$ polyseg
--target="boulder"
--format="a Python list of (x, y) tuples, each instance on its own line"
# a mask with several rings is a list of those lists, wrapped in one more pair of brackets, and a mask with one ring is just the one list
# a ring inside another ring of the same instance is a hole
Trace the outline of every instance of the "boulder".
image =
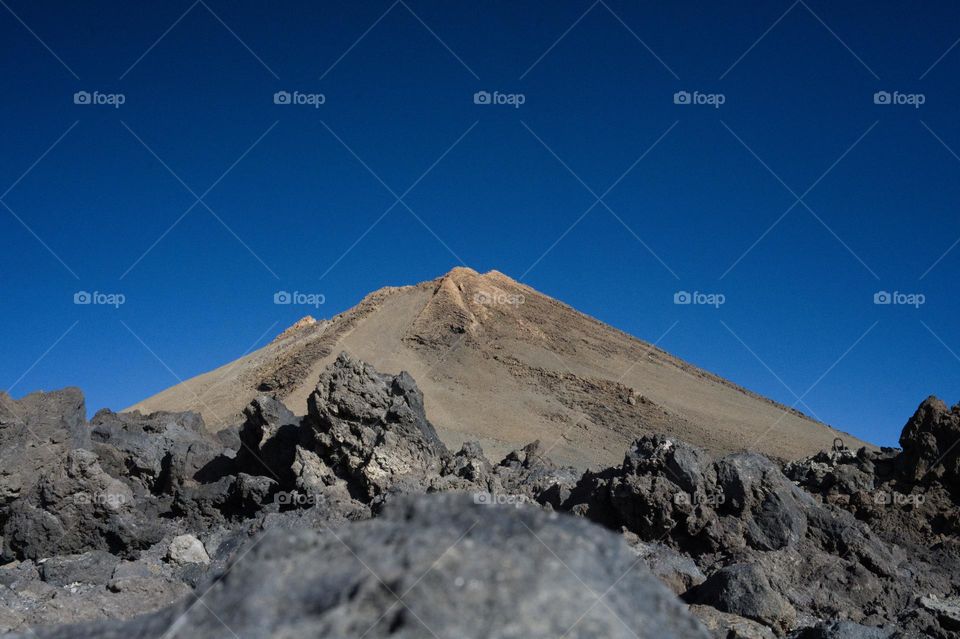
[(641, 566), (619, 536), (569, 516), (548, 514), (532, 507), (519, 508), (476, 505), (467, 495), (447, 494), (394, 501), (381, 517), (334, 531), (274, 530), (244, 550), (226, 577), (201, 588), (204, 605), (195, 605), (195, 599), (133, 621), (109, 625), (36, 629), (39, 638), (121, 638), (190, 637), (263, 639), (282, 636), (381, 637), (496, 637), (523, 639), (569, 636), (601, 639), (636, 638), (637, 632), (660, 639), (705, 639), (710, 636), (675, 597)]
[(96, 452), (105, 471), (133, 485), (139, 484), (148, 493), (172, 493), (181, 486), (207, 479), (202, 475), (223, 475), (227, 470), (217, 466), (228, 461), (218, 459), (223, 451), (223, 445), (207, 432), (202, 419), (197, 413), (174, 413), (160, 412), (144, 415), (138, 412), (117, 414), (105, 409), (98, 412), (91, 421), (90, 428), (91, 449)]
[(766, 575), (760, 567), (754, 564), (734, 564), (725, 567), (710, 575), (702, 585), (693, 590), (690, 596), (692, 603), (711, 605), (719, 610), (757, 621), (774, 629), (781, 634), (792, 628), (796, 619), (796, 610), (778, 593), (772, 587)]
[(903, 452), (899, 466), (901, 472), (909, 481), (936, 480), (951, 487), (956, 496), (960, 491), (960, 448), (957, 444), (960, 439), (960, 403), (949, 410), (946, 404), (936, 397), (931, 396), (922, 403), (904, 427), (899, 440)]
[(202, 542), (194, 536), (189, 534), (176, 536), (170, 543), (167, 554), (167, 558), (172, 562), (180, 565), (191, 564), (210, 564), (210, 559)]
[(391, 493), (412, 493), (423, 492), (435, 487), (450, 453), (425, 417), (422, 394), (409, 374), (403, 372), (395, 376), (380, 374), (370, 366), (343, 353), (323, 372), (315, 390), (308, 399), (308, 425), (313, 442), (312, 448), (337, 476), (346, 480), (352, 494), (362, 501), (371, 501)]
[(96, 454), (81, 448), (70, 451), (40, 475), (10, 508), (4, 528), (4, 557), (8, 559), (39, 558), (62, 554), (74, 554), (94, 550), (104, 550), (121, 554), (130, 554), (157, 541), (162, 535), (162, 525), (137, 509), (131, 489), (124, 483), (110, 476), (101, 468)]
[(112, 578), (115, 569), (119, 561), (117, 557), (107, 552), (95, 550), (76, 555), (61, 555), (43, 560), (40, 564), (40, 576), (45, 582), (59, 586), (66, 586), (76, 583), (107, 585)]

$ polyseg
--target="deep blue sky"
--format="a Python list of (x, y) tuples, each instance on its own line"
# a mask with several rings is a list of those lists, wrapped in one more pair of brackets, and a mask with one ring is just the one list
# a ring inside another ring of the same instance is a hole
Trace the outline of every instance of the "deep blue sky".
[[(373, 289), (431, 279), (463, 262), (478, 270), (498, 269), (625, 331), (654, 342), (679, 356), (787, 404), (793, 404), (867, 440), (891, 446), (919, 401), (933, 392), (951, 403), (960, 399), (960, 306), (956, 288), (960, 257), (960, 216), (960, 120), (958, 113), (960, 6), (944, 2), (671, 3), (635, 2), (272, 2), (5, 2), (0, 11), (3, 152), (0, 159), (0, 266), (0, 386), (18, 397), (29, 391), (77, 384), (87, 392), (88, 408), (120, 407), (242, 355), (308, 312), (327, 317), (348, 308)], [(315, 309), (272, 304), (275, 290), (323, 293), (327, 304)], [(677, 290), (723, 293), (722, 308), (673, 304)], [(724, 94), (722, 107), (674, 104), (673, 94), (681, 90)], [(873, 304), (877, 290), (925, 294), (923, 307)], [(121, 308), (72, 303), (78, 290), (125, 294)], [(273, 104), (280, 90), (325, 94), (322, 107)], [(123, 106), (74, 105), (73, 94), (79, 91), (124, 94)], [(473, 104), (479, 90), (524, 94), (522, 107)], [(923, 106), (873, 104), (878, 90), (925, 95)], [(642, 159), (557, 243), (566, 230), (643, 155)], [(399, 203), (332, 268), (340, 257), (412, 185)], [(744, 252), (803, 194), (800, 202), (744, 256)], [(197, 198), (204, 199), (167, 232)]]

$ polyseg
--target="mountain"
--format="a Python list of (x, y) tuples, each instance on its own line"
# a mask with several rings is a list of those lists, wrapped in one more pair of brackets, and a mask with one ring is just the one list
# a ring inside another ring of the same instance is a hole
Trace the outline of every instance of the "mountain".
[(456, 268), (441, 278), (411, 286), (387, 287), (367, 295), (357, 306), (328, 320), (303, 319), (279, 335), (272, 343), (235, 361), (167, 389), (126, 409), (143, 411), (199, 411), (211, 431), (240, 421), (242, 410), (259, 394), (276, 396), (301, 415), (322, 371), (343, 350), (387, 373), (410, 372), (423, 390), (427, 415), (448, 447), (457, 448), (465, 441), (477, 440), (494, 459), (537, 438), (553, 460), (586, 469), (622, 461), (623, 451), (637, 436), (664, 432), (718, 454), (748, 449), (783, 459), (796, 459), (830, 447), (837, 436), (849, 447), (864, 445), (858, 440), (675, 357), (650, 344), (611, 327), (498, 272), (479, 273), (467, 268)]

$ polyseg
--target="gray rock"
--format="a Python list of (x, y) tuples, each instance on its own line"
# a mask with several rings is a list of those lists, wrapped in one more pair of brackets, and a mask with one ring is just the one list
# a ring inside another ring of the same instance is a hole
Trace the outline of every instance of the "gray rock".
[[(667, 639), (705, 639), (710, 636), (670, 593), (644, 570), (631, 566), (635, 558), (618, 536), (570, 516), (546, 514), (536, 509), (477, 506), (467, 495), (437, 495), (395, 504), (380, 518), (335, 531), (274, 531), (249, 548), (224, 579), (215, 583), (198, 607), (190, 600), (164, 611), (121, 624), (37, 630), (39, 638), (142, 638), (159, 636), (176, 620), (167, 637), (190, 637), (263, 639), (282, 636), (381, 637), (478, 637), (527, 638), (567, 636), (610, 639), (636, 637)], [(606, 593), (599, 605), (592, 595)]]
[(764, 457), (754, 454), (743, 453), (726, 456), (717, 463), (718, 484), (726, 500), (719, 509), (721, 513), (732, 512), (745, 522), (746, 540), (751, 547), (763, 550), (775, 550), (796, 544), (805, 534), (807, 526), (806, 511), (815, 504), (812, 498), (790, 482), (774, 464)]
[(69, 452), (34, 479), (32, 484), (9, 509), (4, 529), (4, 556), (8, 558), (39, 558), (62, 554), (82, 553), (88, 550), (103, 550), (129, 553), (157, 541), (162, 535), (161, 526), (135, 507), (133, 493), (128, 486), (104, 472), (95, 453), (82, 449), (76, 449)]
[(39, 392), (30, 394), (20, 400), (14, 400), (0, 390), (0, 524), (4, 509), (19, 497), (35, 481), (37, 474), (54, 463), (69, 450), (88, 444), (88, 434), (85, 421), (85, 405), (82, 393), (76, 387), (48, 393)]
[(761, 624), (733, 614), (722, 612), (712, 607), (704, 605), (691, 605), (689, 610), (704, 626), (712, 635), (716, 639), (776, 639), (774, 632), (768, 627)]
[(830, 622), (823, 622), (813, 627), (805, 629), (791, 636), (792, 639), (889, 639), (894, 636), (896, 630), (866, 626), (849, 621), (832, 621)]
[(960, 631), (960, 598), (956, 597), (941, 598), (934, 595), (921, 596), (918, 601), (921, 606), (936, 616), (940, 624), (944, 629), (952, 631)]
[(116, 414), (104, 408), (92, 418), (90, 432), (92, 450), (96, 452), (105, 471), (112, 475), (142, 485), (149, 493), (170, 493), (186, 483), (200, 481), (204, 472), (212, 479), (223, 474), (227, 468), (217, 468), (229, 464), (228, 460), (217, 461), (224, 447), (218, 441), (207, 433), (202, 419), (197, 413), (174, 413), (160, 412), (144, 415), (138, 412)]
[(759, 567), (753, 564), (735, 564), (723, 568), (714, 573), (700, 586), (693, 591), (691, 598), (694, 603), (710, 605), (724, 612), (731, 613), (757, 621), (773, 628), (781, 634), (792, 627), (796, 619), (796, 610), (778, 593), (772, 587), (766, 575)]
[(179, 535), (172, 540), (169, 546), (167, 556), (170, 561), (180, 565), (189, 564), (210, 564), (210, 559), (202, 542), (194, 536), (189, 534), (185, 535)]
[(366, 364), (343, 353), (321, 376), (315, 391), (308, 398), (308, 423), (314, 442), (313, 449), (337, 476), (346, 480), (352, 493), (364, 502), (395, 492), (414, 493), (426, 491), (435, 485), (450, 454), (425, 416), (422, 395), (412, 378), (405, 372), (396, 376), (382, 375)]
[(95, 550), (76, 555), (62, 555), (43, 560), (40, 564), (40, 576), (46, 582), (54, 585), (65, 586), (76, 583), (103, 585), (108, 584), (119, 561), (117, 557), (107, 552)]
[(265, 475), (277, 481), (287, 491), (293, 485), (293, 473), (292, 466), (295, 460), (296, 450), (301, 441), (300, 421), (278, 400), (265, 396), (258, 396), (244, 411), (246, 418), (240, 429), (239, 436), (241, 445), (237, 453), (237, 467), (243, 472), (253, 475)]
[(631, 544), (632, 549), (642, 558), (650, 571), (678, 596), (705, 582), (706, 577), (691, 558), (678, 552), (670, 547), (657, 543), (649, 544), (632, 540), (629, 535), (627, 539)]
[(913, 482), (934, 479), (951, 487), (956, 492), (960, 492), (960, 452), (955, 445), (960, 438), (960, 403), (950, 409), (938, 398), (931, 396), (920, 405), (901, 433), (900, 444), (903, 450), (902, 459), (899, 465), (901, 473)]

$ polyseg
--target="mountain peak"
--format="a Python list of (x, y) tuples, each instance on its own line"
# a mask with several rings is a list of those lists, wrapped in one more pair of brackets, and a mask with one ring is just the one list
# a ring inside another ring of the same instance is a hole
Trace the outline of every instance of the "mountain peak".
[[(498, 456), (537, 438), (551, 443), (554, 459), (584, 468), (618, 462), (625, 446), (642, 434), (666, 433), (720, 454), (750, 448), (783, 459), (796, 459), (830, 447), (838, 435), (855, 446), (863, 444), (843, 434), (586, 315), (493, 269), (482, 274), (462, 265), (433, 280), (406, 286), (387, 287), (366, 295), (357, 306), (325, 320), (303, 317), (269, 345), (213, 372), (188, 380), (132, 407), (143, 410), (197, 410), (215, 427), (227, 416), (239, 418), (246, 404), (268, 391), (301, 415), (323, 369), (343, 350), (387, 373), (410, 372), (423, 391), (428, 416), (448, 444), (458, 448), (464, 441), (477, 441)], [(773, 423), (790, 436), (764, 438)]]
[(310, 315), (307, 315), (299, 320), (279, 334), (274, 340), (274, 342), (284, 339), (298, 332), (302, 329), (317, 324), (317, 320)]

